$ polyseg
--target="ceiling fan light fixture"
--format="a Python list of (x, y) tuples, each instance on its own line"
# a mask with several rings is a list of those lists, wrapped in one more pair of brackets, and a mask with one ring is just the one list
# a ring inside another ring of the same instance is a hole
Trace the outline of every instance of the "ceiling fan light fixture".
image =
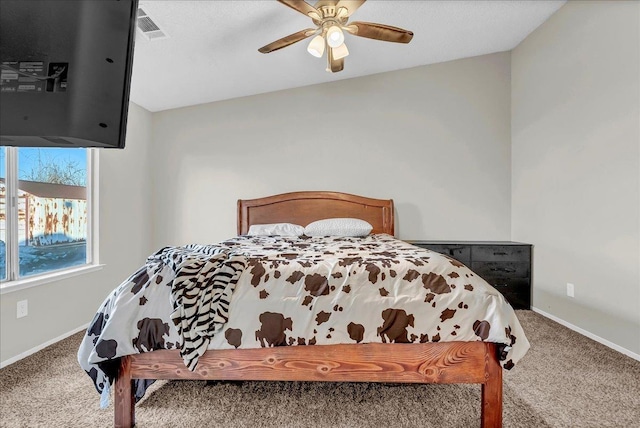
[(334, 73), (342, 71), (344, 67), (344, 58), (350, 54), (345, 44), (345, 32), (358, 37), (396, 43), (409, 43), (413, 37), (413, 32), (404, 29), (383, 24), (356, 21), (349, 23), (350, 16), (368, 0), (318, 0), (313, 6), (306, 0), (277, 0), (278, 2), (299, 12), (312, 20), (315, 27), (305, 29), (281, 38), (258, 49), (262, 53), (270, 53), (286, 47), (305, 39), (313, 37), (306, 50), (312, 55), (319, 58), (327, 52), (327, 71)]
[(323, 56), (325, 48), (325, 41), (321, 35), (316, 35), (309, 44), (307, 50), (310, 54), (314, 56), (319, 58)]
[(349, 52), (345, 43), (344, 43), (339, 46), (335, 48), (331, 48), (333, 49), (333, 55), (334, 59), (338, 60), (343, 58), (349, 55)]
[(334, 25), (329, 27), (326, 34), (327, 44), (332, 48), (336, 48), (344, 43), (344, 35), (341, 29), (338, 26)]

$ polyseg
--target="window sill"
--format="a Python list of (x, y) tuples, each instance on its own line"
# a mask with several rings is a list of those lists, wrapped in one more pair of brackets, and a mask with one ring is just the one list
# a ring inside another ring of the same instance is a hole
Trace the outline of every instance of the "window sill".
[(67, 269), (63, 271), (50, 273), (32, 277), (21, 279), (0, 284), (0, 295), (2, 295), (53, 282), (100, 270), (105, 266), (102, 264), (93, 264), (91, 265), (85, 265), (77, 268)]

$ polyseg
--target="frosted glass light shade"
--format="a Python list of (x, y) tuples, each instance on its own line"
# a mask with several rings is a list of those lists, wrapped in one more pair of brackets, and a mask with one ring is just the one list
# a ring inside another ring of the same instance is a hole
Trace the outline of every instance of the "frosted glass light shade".
[(312, 40), (308, 46), (307, 51), (312, 55), (319, 58), (323, 55), (325, 48), (325, 41), (321, 35), (316, 35)]
[(328, 45), (333, 48), (336, 48), (344, 43), (344, 35), (342, 31), (339, 27), (335, 26), (331, 26), (327, 31), (326, 36)]
[(349, 55), (349, 52), (346, 45), (344, 43), (339, 46), (335, 48), (333, 48), (333, 58), (337, 60), (345, 57)]

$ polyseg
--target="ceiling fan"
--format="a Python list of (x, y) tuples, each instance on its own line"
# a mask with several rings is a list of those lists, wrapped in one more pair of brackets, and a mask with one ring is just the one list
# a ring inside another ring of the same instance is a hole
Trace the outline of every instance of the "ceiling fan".
[(303, 0), (276, 0), (281, 3), (311, 18), (317, 28), (308, 28), (279, 39), (260, 48), (259, 52), (268, 53), (278, 50), (315, 35), (307, 49), (312, 56), (321, 57), (327, 50), (327, 71), (332, 72), (342, 71), (344, 67), (344, 59), (349, 53), (344, 41), (344, 31), (356, 36), (385, 41), (400, 43), (408, 43), (412, 40), (413, 32), (396, 27), (381, 24), (355, 21), (347, 24), (349, 17), (367, 0), (320, 0), (313, 6)]

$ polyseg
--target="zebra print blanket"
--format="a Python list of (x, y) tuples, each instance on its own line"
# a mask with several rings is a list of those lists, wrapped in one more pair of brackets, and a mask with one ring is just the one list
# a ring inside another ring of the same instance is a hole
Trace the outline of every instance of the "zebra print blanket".
[[(231, 296), (240, 276), (247, 264), (246, 256), (236, 254), (231, 248), (215, 245), (198, 245), (192, 244), (184, 247), (166, 247), (148, 257), (146, 263), (114, 290), (105, 300), (91, 323), (78, 354), (80, 365), (93, 380), (99, 393), (108, 395), (109, 387), (117, 374), (117, 358), (125, 355), (162, 349), (172, 349), (179, 348), (185, 364), (190, 370), (194, 370), (198, 359), (206, 350), (213, 335), (221, 329), (228, 319)], [(152, 381), (135, 380), (136, 397), (140, 399)], [(162, 338), (173, 330), (179, 334), (170, 341)], [(167, 323), (169, 319), (173, 322), (175, 329)]]
[(167, 247), (150, 257), (150, 261), (158, 261), (172, 268), (175, 273), (171, 288), (171, 300), (173, 308), (171, 318), (182, 340), (180, 352), (186, 366), (191, 370), (195, 370), (198, 358), (205, 352), (211, 339), (228, 320), (230, 299), (240, 275), (246, 266), (246, 257), (234, 254), (217, 246), (190, 245), (186, 247)]

